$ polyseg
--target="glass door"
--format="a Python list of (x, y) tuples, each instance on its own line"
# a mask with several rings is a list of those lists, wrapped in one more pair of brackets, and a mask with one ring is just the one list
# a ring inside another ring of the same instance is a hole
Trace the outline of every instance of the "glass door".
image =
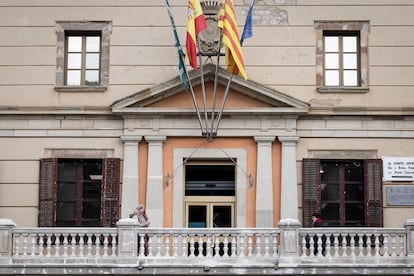
[(193, 200), (201, 200), (199, 201), (193, 201), (188, 198), (186, 204), (186, 227), (191, 228), (206, 228), (229, 227), (234, 227), (234, 202), (208, 202), (206, 197), (202, 199), (198, 198)]

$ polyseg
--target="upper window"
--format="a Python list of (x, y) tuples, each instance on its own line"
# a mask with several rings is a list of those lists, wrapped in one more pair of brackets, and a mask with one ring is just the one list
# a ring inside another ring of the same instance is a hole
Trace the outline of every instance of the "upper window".
[(359, 54), (359, 37), (357, 33), (332, 33), (326, 32), (324, 35), (324, 82), (325, 86), (346, 87), (358, 87), (360, 83)]
[(368, 63), (367, 50), (368, 28), (368, 23), (364, 22), (316, 22), (317, 38), (317, 84), (319, 92), (364, 92), (368, 91)]
[(58, 45), (57, 58), (56, 91), (105, 91), (108, 84), (109, 60), (109, 38), (111, 30), (111, 24), (107, 22), (58, 22), (57, 27)]
[(100, 85), (100, 60), (101, 38), (100, 33), (92, 34), (85, 33), (83, 34), (68, 34), (66, 37), (66, 45), (67, 52), (65, 56), (66, 57), (65, 78), (65, 84), (69, 86), (78, 86), (82, 85), (91, 86), (96, 86)]

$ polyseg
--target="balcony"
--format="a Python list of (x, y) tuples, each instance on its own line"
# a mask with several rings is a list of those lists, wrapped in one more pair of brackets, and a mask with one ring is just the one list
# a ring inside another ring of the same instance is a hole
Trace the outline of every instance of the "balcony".
[(414, 275), (414, 219), (407, 220), (403, 228), (301, 228), (298, 221), (289, 219), (280, 221), (279, 228), (211, 228), (205, 229), (197, 228), (137, 228), (135, 220), (121, 219), (116, 228), (17, 228), (12, 221), (0, 218), (0, 274), (10, 275), (27, 274), (31, 275), (42, 274), (117, 274), (121, 275), (142, 274), (170, 275), (199, 274), (237, 274), (248, 275), (273, 274), (278, 275), (329, 274)]

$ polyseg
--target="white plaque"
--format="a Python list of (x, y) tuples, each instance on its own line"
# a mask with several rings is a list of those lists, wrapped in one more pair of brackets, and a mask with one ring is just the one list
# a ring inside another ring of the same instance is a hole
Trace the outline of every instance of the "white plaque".
[(414, 181), (414, 157), (383, 157), (383, 181)]

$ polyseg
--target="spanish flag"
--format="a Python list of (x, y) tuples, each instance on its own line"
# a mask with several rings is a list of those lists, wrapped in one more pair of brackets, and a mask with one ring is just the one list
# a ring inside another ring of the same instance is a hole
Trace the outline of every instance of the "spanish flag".
[(186, 42), (187, 58), (190, 64), (194, 69), (198, 69), (197, 62), (197, 55), (196, 38), (197, 34), (207, 27), (204, 15), (201, 7), (200, 0), (188, 0), (188, 10), (187, 17), (188, 15), (187, 29)]
[(236, 17), (235, 16), (233, 0), (223, 0), (223, 3), (220, 12), (218, 23), (218, 27), (222, 29), (223, 33), (223, 43), (226, 48), (225, 52), (227, 68), (227, 71), (233, 74), (237, 74), (247, 80), (247, 75), (244, 68), (244, 59), (242, 51), (238, 33)]

